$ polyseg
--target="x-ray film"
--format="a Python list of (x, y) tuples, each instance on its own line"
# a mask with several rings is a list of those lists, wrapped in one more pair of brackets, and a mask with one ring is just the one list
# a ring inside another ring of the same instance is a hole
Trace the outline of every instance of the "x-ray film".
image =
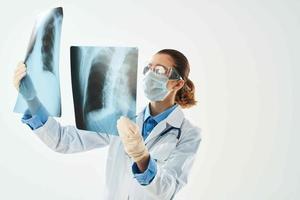
[(72, 85), (76, 125), (80, 129), (117, 135), (116, 123), (120, 116), (126, 116), (130, 118), (134, 117), (136, 113), (136, 97), (137, 75), (138, 53), (138, 49), (133, 47), (102, 47), (80, 46), (71, 46), (71, 65)]
[[(39, 99), (51, 116), (61, 117), (61, 100), (59, 80), (59, 63), (60, 41), (61, 30), (63, 15), (63, 11), (61, 7), (57, 7), (46, 12), (40, 14), (37, 19), (31, 36), (30, 41), (24, 62), (27, 67), (27, 74), (25, 78), (30, 77)], [(27, 108), (27, 105), (20, 93), (14, 108), (14, 112), (24, 113)]]

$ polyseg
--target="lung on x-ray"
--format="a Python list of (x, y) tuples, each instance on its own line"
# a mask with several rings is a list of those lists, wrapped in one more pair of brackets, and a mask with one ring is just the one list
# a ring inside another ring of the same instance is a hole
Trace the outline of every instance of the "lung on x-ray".
[(138, 49), (134, 47), (104, 47), (82, 46), (71, 46), (71, 64), (72, 86), (76, 124), (77, 128), (92, 131), (117, 135), (116, 121), (121, 116), (126, 116), (130, 118), (134, 117), (136, 113), (136, 94), (138, 53)]
[[(24, 78), (30, 77), (32, 81), (38, 97), (51, 116), (61, 117), (61, 100), (59, 80), (59, 60), (60, 40), (61, 30), (63, 15), (63, 11), (61, 7), (55, 8), (40, 14), (37, 19), (31, 36), (30, 41), (24, 62), (27, 67), (27, 74)], [(19, 93), (13, 112), (24, 113), (27, 108), (27, 104)]]

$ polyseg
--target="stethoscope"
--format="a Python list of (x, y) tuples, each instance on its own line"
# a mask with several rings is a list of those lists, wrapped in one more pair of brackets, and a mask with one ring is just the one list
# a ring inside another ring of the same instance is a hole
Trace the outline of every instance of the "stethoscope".
[(160, 133), (159, 137), (162, 137), (163, 136), (172, 130), (177, 130), (177, 137), (176, 137), (179, 141), (179, 139), (181, 135), (181, 129), (176, 127), (171, 127), (173, 126), (170, 127), (166, 129), (161, 133)]
[(164, 130), (164, 131), (160, 133), (158, 137), (157, 136), (153, 142), (152, 142), (150, 146), (148, 146), (148, 149), (152, 148), (161, 138), (172, 130), (177, 130), (177, 141), (179, 141), (181, 134), (181, 129), (176, 127), (170, 126), (170, 127)]
[[(166, 129), (162, 132), (161, 131), (160, 135), (157, 137), (160, 138), (172, 130), (175, 130), (173, 129), (177, 130), (178, 134), (177, 132), (177, 140), (179, 140), (181, 135), (181, 129), (176, 127), (170, 126), (170, 127)], [(134, 115), (134, 116), (128, 118), (131, 120), (137, 119), (135, 118), (139, 116), (138, 115)], [(144, 127), (144, 124), (143, 125)]]
[[(171, 131), (172, 130), (177, 130), (177, 135), (176, 140), (177, 138), (178, 142), (181, 136), (181, 129), (176, 127), (171, 126), (167, 128), (162, 132), (160, 133), (158, 137), (156, 137), (156, 138), (153, 142), (149, 148), (149, 149), (155, 145), (159, 140), (160, 139), (165, 135)], [(130, 158), (128, 154), (126, 152), (125, 154)], [(138, 115), (134, 116), (134, 119), (136, 116)]]

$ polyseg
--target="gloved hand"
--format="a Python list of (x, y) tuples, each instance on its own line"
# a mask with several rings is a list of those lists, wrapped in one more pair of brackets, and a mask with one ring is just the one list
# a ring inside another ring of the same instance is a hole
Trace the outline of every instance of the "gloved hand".
[(44, 123), (47, 121), (49, 114), (45, 107), (42, 104), (36, 94), (36, 92), (30, 77), (26, 75), (26, 67), (24, 63), (20, 62), (17, 67), (14, 74), (13, 80), (15, 88), (19, 91), (25, 100), (28, 106), (29, 110), (26, 111), (26, 114), (34, 115), (38, 116), (42, 123)]
[(136, 163), (144, 158), (149, 156), (149, 153), (147, 148), (145, 145), (141, 133), (140, 135), (139, 127), (134, 123), (127, 118), (122, 116), (118, 119), (117, 123), (117, 127), (119, 135), (123, 143), (126, 152)]
[(14, 85), (16, 88), (21, 94), (25, 100), (31, 100), (36, 97), (36, 92), (30, 76), (26, 76), (26, 67), (24, 63), (20, 62), (17, 67), (15, 71), (14, 78)]

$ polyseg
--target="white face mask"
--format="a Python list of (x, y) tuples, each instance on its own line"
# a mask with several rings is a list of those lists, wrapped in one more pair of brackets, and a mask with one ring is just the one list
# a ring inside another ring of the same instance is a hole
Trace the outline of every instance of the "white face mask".
[(167, 85), (168, 79), (169, 81), (168, 77), (162, 75), (156, 74), (156, 73), (152, 71), (148, 71), (146, 75), (144, 76), (143, 81), (143, 86), (144, 92), (147, 98), (151, 101), (159, 101), (163, 100), (166, 96), (168, 92)]

